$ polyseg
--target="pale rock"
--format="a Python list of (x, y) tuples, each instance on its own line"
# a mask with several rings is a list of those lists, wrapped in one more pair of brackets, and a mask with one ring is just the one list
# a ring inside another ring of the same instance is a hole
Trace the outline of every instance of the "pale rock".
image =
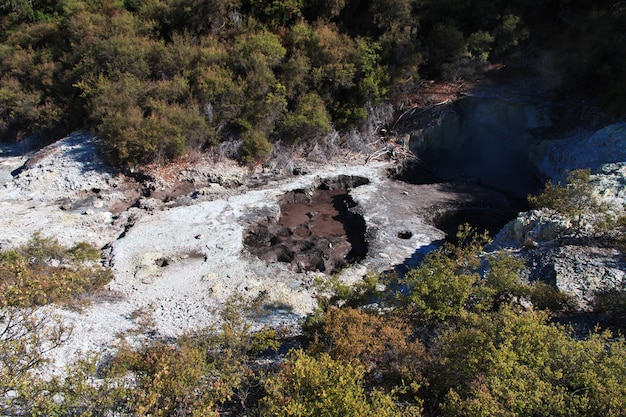
[(518, 248), (533, 242), (540, 242), (551, 241), (560, 237), (570, 229), (570, 222), (557, 215), (549, 214), (542, 210), (532, 210), (532, 211), (521, 213), (514, 219), (507, 223), (495, 237), (489, 247), (490, 249), (511, 248), (509, 247)]
[(163, 254), (159, 252), (145, 252), (135, 257), (135, 266), (134, 275), (135, 279), (144, 284), (152, 283), (160, 274), (160, 268), (158, 264), (158, 260), (163, 258)]

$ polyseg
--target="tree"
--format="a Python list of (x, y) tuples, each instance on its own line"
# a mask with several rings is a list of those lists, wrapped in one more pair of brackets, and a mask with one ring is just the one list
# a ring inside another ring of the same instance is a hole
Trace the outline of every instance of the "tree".
[(216, 372), (215, 366), (207, 360), (206, 353), (202, 345), (182, 337), (177, 345), (159, 342), (146, 346), (139, 350), (125, 348), (118, 353), (113, 364), (113, 375), (121, 375), (129, 371), (135, 375), (136, 385), (128, 390), (127, 407), (138, 415), (169, 416), (173, 415), (186, 416), (218, 416), (215, 403), (227, 399), (232, 395), (230, 386), (224, 385)]
[(523, 260), (510, 254), (500, 252), (496, 254), (488, 257), (488, 268), (479, 283), (479, 287), (476, 291), (475, 297), (476, 301), (474, 308), (477, 311), (487, 311), (498, 310), (501, 306), (505, 306), (513, 302), (516, 297), (520, 298), (526, 296), (528, 291), (526, 286), (522, 283), (521, 274), (525, 267)]
[[(63, 398), (63, 402), (42, 401), (38, 408), (48, 410), (47, 414), (54, 410), (60, 415), (74, 415), (78, 409), (84, 415), (136, 415), (196, 417), (219, 416), (222, 409), (231, 408), (244, 411), (252, 407), (260, 394), (260, 380), (263, 372), (256, 360), (261, 353), (277, 349), (276, 332), (271, 329), (252, 330), (251, 316), (258, 314), (257, 303), (231, 299), (220, 313), (220, 323), (213, 328), (200, 329), (182, 335), (173, 340), (146, 339), (143, 343), (129, 343), (124, 339), (113, 357), (99, 368), (97, 384), (89, 384), (96, 372), (95, 361), (81, 361), (68, 370), (68, 376), (47, 387)], [(150, 316), (146, 316), (136, 331), (142, 333), (153, 331)]]
[(429, 54), (428, 64), (432, 71), (436, 74), (440, 73), (444, 65), (451, 65), (460, 62), (461, 58), (465, 56), (467, 52), (467, 46), (466, 41), (462, 32), (453, 22), (443, 22), (437, 24), (429, 34), (427, 43)]
[(269, 27), (274, 28), (287, 25), (288, 23), (298, 19), (302, 16), (301, 10), (303, 6), (303, 0), (250, 0), (253, 15), (269, 25)]
[(558, 182), (555, 186), (550, 182), (546, 183), (544, 190), (538, 196), (528, 196), (529, 203), (535, 207), (548, 209), (572, 221), (574, 230), (577, 236), (581, 233), (587, 224), (594, 227), (600, 231), (614, 221), (615, 209), (609, 203), (598, 196), (592, 183), (589, 169), (580, 169), (569, 172), (567, 179), (567, 185), (563, 186)]
[(294, 110), (286, 115), (280, 124), (279, 131), (280, 139), (287, 141), (289, 143), (296, 143), (310, 140), (328, 133), (332, 130), (330, 118), (323, 101), (317, 93), (312, 92), (305, 95), (299, 99)]
[(259, 162), (269, 157), (272, 150), (272, 145), (267, 138), (262, 132), (250, 131), (243, 134), (243, 141), (240, 150), (241, 161), (245, 164), (250, 164)]

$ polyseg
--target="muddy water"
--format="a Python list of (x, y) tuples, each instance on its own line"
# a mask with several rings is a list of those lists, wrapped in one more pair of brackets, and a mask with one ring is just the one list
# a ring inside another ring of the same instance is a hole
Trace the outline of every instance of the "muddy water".
[(245, 234), (244, 243), (250, 252), (269, 263), (274, 262), (287, 262), (297, 271), (311, 270), (331, 273), (344, 265), (364, 259), (367, 253), (367, 243), (365, 237), (366, 225), (362, 217), (352, 210), (355, 206), (346, 188), (322, 187), (310, 191), (298, 190), (286, 194), (280, 201), (280, 217), (276, 220), (259, 223), (250, 227)]
[(310, 202), (295, 202), (283, 205), (280, 210), (282, 214), (279, 220), (279, 224), (296, 230), (306, 228), (313, 235), (326, 237), (331, 236), (348, 238), (344, 225), (340, 220), (340, 213), (334, 202), (335, 197), (346, 194), (346, 190), (316, 190)]

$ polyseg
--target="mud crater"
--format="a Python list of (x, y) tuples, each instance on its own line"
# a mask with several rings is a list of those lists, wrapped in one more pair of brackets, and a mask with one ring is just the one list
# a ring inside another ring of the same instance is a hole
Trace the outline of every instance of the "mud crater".
[(248, 251), (268, 263), (281, 262), (289, 264), (292, 269), (298, 272), (309, 271), (317, 271), (331, 273), (344, 266), (364, 259), (367, 254), (366, 223), (349, 193), (351, 189), (369, 183), (369, 179), (359, 176), (341, 176), (322, 180), (319, 184), (308, 189), (298, 189), (288, 192), (279, 198), (279, 215), (272, 218), (267, 218), (248, 227), (244, 234), (244, 245)]

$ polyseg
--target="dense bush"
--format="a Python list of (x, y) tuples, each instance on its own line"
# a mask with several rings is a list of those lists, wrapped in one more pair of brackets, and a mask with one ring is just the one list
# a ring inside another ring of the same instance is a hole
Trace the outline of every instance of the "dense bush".
[(626, 379), (626, 352), (623, 340), (616, 340), (609, 334), (593, 334), (586, 340), (577, 340), (570, 336), (567, 330), (546, 322), (547, 315), (530, 311), (520, 312), (506, 308), (497, 313), (472, 317), (464, 326), (450, 328), (438, 338), (433, 349), (437, 357), (431, 380), (435, 395), (442, 400), (441, 405), (445, 415), (457, 416), (494, 415), (526, 416), (535, 415), (570, 416), (590, 416), (621, 415), (626, 397), (623, 384)]
[(315, 352), (326, 351), (334, 359), (346, 362), (353, 362), (363, 366), (367, 376), (371, 381), (382, 377), (388, 382), (408, 384), (412, 382), (417, 383), (421, 382), (421, 373), (428, 361), (425, 348), (419, 341), (414, 340), (412, 326), (402, 317), (391, 315), (382, 315), (348, 307), (340, 308), (333, 307), (327, 310), (322, 320), (323, 324), (317, 334), (315, 343), (311, 346), (310, 351)]
[(375, 390), (368, 394), (364, 388), (364, 369), (359, 365), (354, 365), (348, 362), (334, 360), (325, 353), (316, 358), (301, 351), (293, 351), (282, 365), (279, 373), (266, 382), (267, 396), (262, 400), (261, 415), (291, 417), (301, 417), (364, 416), (419, 416), (421, 409), (417, 406), (399, 407), (392, 396), (381, 391)]
[(49, 137), (76, 129), (92, 128), (101, 136), (112, 162), (122, 165), (171, 160), (191, 149), (215, 145), (221, 141), (240, 140), (240, 135), (249, 132), (289, 143), (316, 139), (333, 128), (346, 131), (360, 124), (366, 116), (364, 104), (385, 101), (392, 87), (416, 82), (422, 77), (464, 78), (527, 44), (531, 46), (523, 55), (531, 67), (537, 47), (552, 48), (550, 34), (558, 30), (568, 53), (558, 55), (564, 81), (594, 76), (607, 105), (617, 113), (623, 112), (624, 96), (614, 87), (625, 77), (621, 61), (623, 8), (549, 1), (537, 6), (526, 1), (496, 2), (389, 0), (364, 1), (238, 0), (221, 1), (173, 0), (135, 1), (36, 0), (3, 2), (0, 18), (0, 136), (15, 139), (30, 133)]
[[(460, 245), (448, 245), (428, 255), (419, 268), (408, 272), (400, 297), (386, 297), (378, 301), (387, 308), (379, 310), (360, 297), (359, 291), (347, 291), (340, 285), (330, 286), (347, 301), (342, 308), (328, 307), (325, 314), (316, 314), (316, 341), (311, 348), (314, 352), (325, 351), (334, 358), (364, 366), (380, 379), (369, 379), (370, 384), (390, 383), (399, 390), (403, 383), (413, 382), (416, 392), (405, 388), (404, 393), (412, 392), (412, 400), (423, 406), (425, 415), (495, 415), (518, 416), (547, 415), (619, 415), (624, 396), (622, 383), (626, 378), (626, 348), (622, 337), (596, 331), (574, 337), (571, 329), (551, 322), (553, 311), (560, 315), (573, 307), (569, 299), (549, 285), (523, 282), (523, 262), (509, 254), (497, 253), (481, 261), (480, 251), (484, 237), (473, 237), (467, 227), (460, 229)], [(597, 308), (618, 321), (623, 312), (623, 293), (613, 290), (600, 299)], [(366, 303), (369, 313), (346, 306), (360, 299)], [(370, 288), (375, 284), (371, 282), (363, 287)]]

